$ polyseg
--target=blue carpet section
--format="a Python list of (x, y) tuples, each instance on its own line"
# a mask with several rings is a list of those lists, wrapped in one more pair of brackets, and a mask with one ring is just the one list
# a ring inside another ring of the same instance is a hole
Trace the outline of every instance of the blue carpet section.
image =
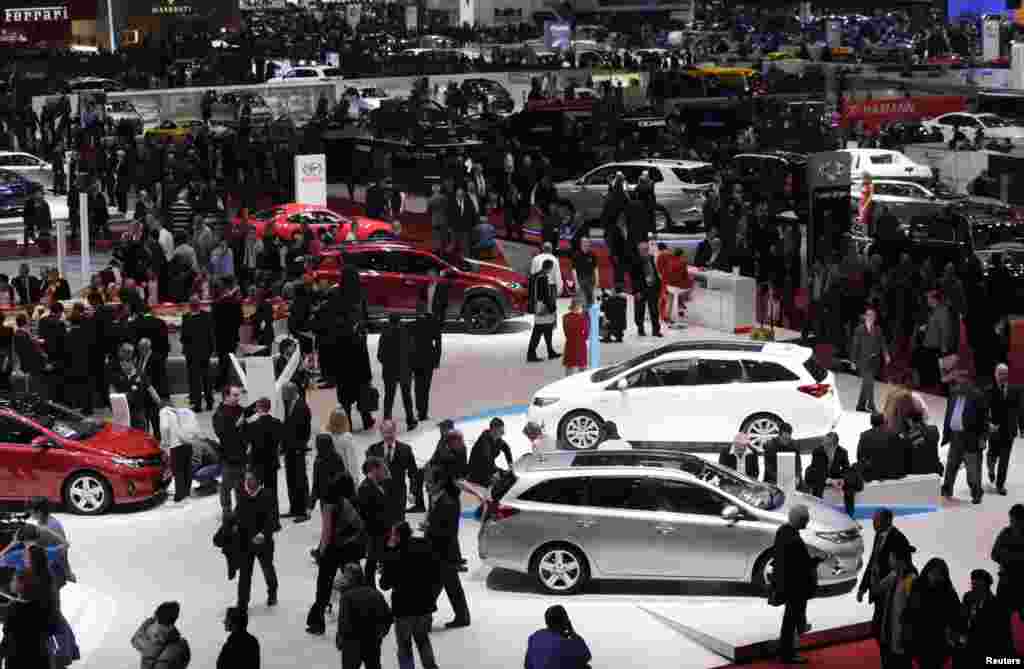
[[(885, 507), (876, 505), (859, 505), (855, 508), (854, 517), (855, 520), (870, 520), (875, 512), (882, 508), (888, 508), (892, 511), (894, 516), (906, 516), (926, 514), (938, 511), (938, 508), (933, 506), (905, 506), (893, 505)], [(845, 512), (844, 508), (840, 506), (835, 507), (838, 511)]]
[(489, 418), (522, 415), (527, 413), (529, 405), (525, 404), (521, 405), (517, 405), (492, 409), (473, 415), (459, 417), (451, 419), (456, 423), (456, 427), (459, 423), (491, 419)]

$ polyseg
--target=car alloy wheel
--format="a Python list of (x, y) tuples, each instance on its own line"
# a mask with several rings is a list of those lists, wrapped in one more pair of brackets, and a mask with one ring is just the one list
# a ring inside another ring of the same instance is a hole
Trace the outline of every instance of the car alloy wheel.
[(576, 551), (566, 546), (554, 546), (542, 552), (536, 563), (535, 572), (536, 578), (543, 589), (552, 594), (571, 594), (579, 590), (586, 578), (586, 569), (581, 555)]
[(780, 432), (780, 422), (777, 418), (767, 415), (759, 415), (749, 420), (743, 430), (750, 438), (751, 445), (758, 449), (763, 448), (765, 444), (772, 439), (778, 436)]
[(602, 435), (602, 427), (600, 419), (595, 415), (585, 412), (571, 413), (565, 420), (562, 429), (562, 441), (571, 448), (577, 450), (586, 450), (596, 447)]
[(754, 587), (761, 593), (767, 594), (774, 577), (775, 560), (774, 555), (774, 550), (770, 549), (760, 557), (757, 562), (755, 568), (752, 581)]
[(464, 311), (464, 319), (468, 332), (475, 334), (492, 334), (499, 329), (503, 321), (503, 314), (499, 306), (491, 297), (477, 297), (471, 299), (466, 305)]
[(66, 501), (74, 512), (83, 515), (95, 515), (102, 514), (111, 504), (111, 495), (108, 484), (99, 476), (87, 473), (83, 473), (75, 476), (68, 484), (66, 494)]

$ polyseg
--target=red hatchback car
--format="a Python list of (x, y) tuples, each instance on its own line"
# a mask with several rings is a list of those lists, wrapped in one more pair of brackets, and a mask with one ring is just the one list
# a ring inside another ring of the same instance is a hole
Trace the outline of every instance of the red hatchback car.
[[(250, 215), (250, 222), (255, 226), (257, 237), (262, 237), (267, 224), (272, 225), (275, 233), (280, 240), (291, 240), (296, 232), (300, 231), (305, 223), (317, 236), (324, 228), (331, 232), (335, 240), (339, 242), (347, 240), (354, 227), (356, 240), (377, 239), (385, 240), (393, 238), (394, 234), (391, 224), (380, 220), (363, 217), (347, 217), (322, 206), (291, 203), (256, 212)], [(235, 218), (234, 225), (241, 225), (241, 218)]]
[(350, 264), (358, 269), (371, 317), (382, 318), (392, 314), (413, 315), (426, 299), (431, 285), (444, 281), (447, 285), (449, 298), (447, 320), (462, 320), (469, 333), (486, 334), (497, 332), (505, 319), (520, 316), (527, 312), (527, 277), (504, 266), (470, 259), (445, 260), (424, 249), (402, 242), (370, 242), (344, 244), (320, 255), (312, 272), (314, 280), (338, 281), (343, 265)]
[(21, 502), (39, 496), (64, 505), (72, 512), (84, 515), (100, 515), (109, 510), (114, 503), (120, 504), (145, 501), (161, 493), (166, 486), (170, 475), (157, 441), (146, 432), (95, 422), (75, 411), (30, 394), (0, 395), (0, 500)]

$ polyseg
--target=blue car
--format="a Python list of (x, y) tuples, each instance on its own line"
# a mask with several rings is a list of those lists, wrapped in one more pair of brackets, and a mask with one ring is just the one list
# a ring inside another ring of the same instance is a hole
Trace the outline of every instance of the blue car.
[(14, 172), (6, 170), (0, 170), (0, 217), (21, 216), (26, 201), (30, 195), (40, 189), (39, 185), (24, 177)]

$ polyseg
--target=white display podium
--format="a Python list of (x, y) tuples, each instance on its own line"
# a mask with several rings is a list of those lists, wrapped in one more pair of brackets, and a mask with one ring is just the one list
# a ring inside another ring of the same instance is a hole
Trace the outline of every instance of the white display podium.
[(754, 279), (736, 274), (714, 270), (699, 269), (691, 267), (689, 272), (693, 285), (687, 305), (687, 320), (693, 324), (730, 333), (754, 326), (756, 315), (756, 283)]

